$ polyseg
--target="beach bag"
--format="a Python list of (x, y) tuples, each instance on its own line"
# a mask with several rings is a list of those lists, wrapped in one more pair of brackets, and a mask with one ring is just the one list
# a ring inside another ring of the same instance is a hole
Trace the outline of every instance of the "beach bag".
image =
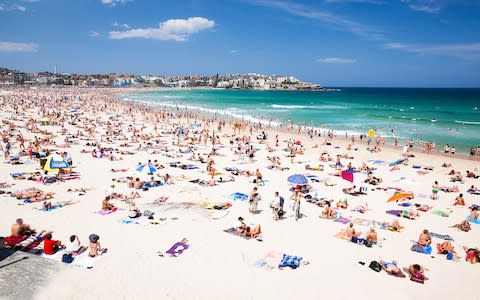
[(424, 276), (419, 272), (418, 272), (413, 275), (411, 275), (410, 280), (418, 283), (424, 284), (424, 280), (425, 280)]
[(368, 247), (372, 247), (373, 243), (371, 241), (365, 240), (364, 243), (365, 246)]
[(381, 264), (376, 261), (371, 261), (370, 265), (369, 263), (369, 268), (377, 272), (379, 272), (383, 269), (382, 268)]
[(72, 263), (74, 259), (72, 255), (70, 254), (63, 254), (62, 256), (62, 260), (60, 260), (64, 263), (65, 263), (69, 264)]

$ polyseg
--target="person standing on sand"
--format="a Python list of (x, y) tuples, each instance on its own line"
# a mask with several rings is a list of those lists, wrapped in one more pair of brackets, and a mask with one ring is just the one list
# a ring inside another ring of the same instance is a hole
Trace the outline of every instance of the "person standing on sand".
[(439, 188), (438, 181), (435, 181), (433, 185), (432, 186), (432, 200), (437, 200), (438, 198), (438, 194)]
[(301, 187), (297, 185), (295, 188), (294, 192), (290, 198), (290, 200), (294, 200), (293, 209), (294, 215), (297, 222), (301, 215), (300, 209), (301, 199), (303, 196), (301, 193)]

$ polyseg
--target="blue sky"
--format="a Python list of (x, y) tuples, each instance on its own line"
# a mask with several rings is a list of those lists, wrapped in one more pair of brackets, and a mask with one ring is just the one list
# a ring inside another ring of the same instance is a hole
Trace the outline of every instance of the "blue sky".
[(480, 87), (480, 0), (298, 0), (185, 0), (181, 1), (113, 0), (0, 0), (0, 65), (27, 71), (53, 71), (55, 64), (59, 72), (98, 73), (121, 72), (125, 73), (174, 75), (195, 74), (207, 75), (251, 72), (294, 75), (302, 80), (318, 83), (325, 86), (471, 87)]

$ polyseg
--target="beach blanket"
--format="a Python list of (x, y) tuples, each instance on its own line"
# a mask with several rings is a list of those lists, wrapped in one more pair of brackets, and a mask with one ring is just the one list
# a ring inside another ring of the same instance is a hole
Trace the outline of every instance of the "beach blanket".
[(235, 228), (234, 227), (230, 227), (232, 228), (229, 228), (223, 231), (225, 232), (248, 240), (251, 238), (246, 236), (245, 236), (237, 232)]
[(465, 218), (467, 219), (466, 220), (470, 223), (476, 224), (480, 224), (480, 219), (476, 220), (475, 220), (469, 216)]
[(127, 216), (121, 219), (120, 218), (120, 223), (125, 224), (133, 224), (142, 225), (146, 225), (150, 224), (150, 220), (147, 217), (143, 216), (136, 218), (131, 218)]
[(439, 210), (436, 210), (432, 211), (432, 214), (444, 217), (449, 217), (450, 213), (450, 212)]
[(181, 242), (177, 242), (169, 249), (165, 252), (173, 256), (176, 256), (181, 254), (190, 247), (189, 246), (189, 245), (185, 243)]
[(246, 194), (241, 193), (237, 192), (230, 195), (230, 197), (234, 200), (239, 200), (244, 201), (248, 200), (248, 195)]
[(301, 262), (303, 259), (302, 257), (287, 255), (288, 254), (284, 254), (282, 259), (279, 264), (278, 268), (289, 267), (295, 269), (299, 267)]
[(47, 209), (43, 207), (39, 208), (35, 207), (34, 209), (40, 211), (46, 212), (50, 212), (58, 209), (64, 206), (60, 205), (55, 205), (53, 206), (52, 207)]
[(352, 223), (359, 226), (370, 226), (371, 222), (370, 220), (361, 218), (355, 218)]
[(337, 217), (334, 221), (334, 222), (338, 222), (344, 224), (348, 224), (352, 221), (349, 218), (341, 216), (339, 213)]
[(107, 215), (113, 213), (118, 210), (116, 207), (111, 210), (106, 210), (102, 209), (98, 211), (94, 212), (95, 213), (102, 215)]
[(415, 244), (411, 246), (411, 251), (418, 252), (424, 254), (430, 255), (432, 252), (432, 247), (429, 245), (425, 246), (419, 245), (419, 244), (415, 242)]
[(431, 232), (429, 236), (437, 238), (450, 241), (454, 241), (453, 237), (449, 236), (451, 235), (445, 234), (447, 235), (443, 234), (440, 234)]

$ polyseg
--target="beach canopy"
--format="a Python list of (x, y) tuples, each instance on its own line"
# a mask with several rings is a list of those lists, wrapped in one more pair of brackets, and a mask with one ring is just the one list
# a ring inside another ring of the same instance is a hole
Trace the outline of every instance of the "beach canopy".
[(397, 193), (395, 194), (387, 200), (387, 203), (397, 201), (403, 200), (410, 199), (414, 198), (414, 194), (408, 193)]
[(138, 166), (135, 171), (137, 172), (135, 173), (142, 175), (142, 174), (146, 174), (147, 175), (152, 174), (158, 170), (152, 165), (144, 164), (142, 164)]
[(354, 179), (354, 173), (349, 171), (342, 171), (341, 174), (341, 176), (343, 179), (353, 183)]
[(56, 154), (52, 154), (47, 157), (45, 164), (42, 169), (49, 172), (59, 172), (60, 169), (68, 170), (72, 170), (71, 169), (69, 165), (60, 155)]
[(289, 176), (287, 180), (290, 184), (299, 185), (306, 185), (308, 184), (308, 180), (307, 177), (301, 174), (296, 174)]
[(376, 135), (376, 134), (375, 130), (371, 129), (367, 132), (369, 133), (367, 134), (369, 138), (377, 136)]

